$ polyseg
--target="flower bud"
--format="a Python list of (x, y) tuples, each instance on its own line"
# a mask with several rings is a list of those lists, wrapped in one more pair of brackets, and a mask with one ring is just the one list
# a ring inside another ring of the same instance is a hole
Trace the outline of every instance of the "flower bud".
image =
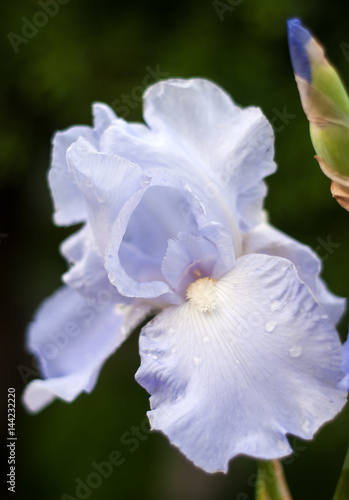
[(311, 140), (317, 154), (316, 158), (326, 176), (336, 183), (345, 188), (349, 188), (349, 99), (344, 87), (337, 73), (327, 60), (323, 48), (302, 25), (298, 19), (290, 19), (288, 23), (288, 36), (291, 59), (296, 80), (303, 108), (309, 121)]

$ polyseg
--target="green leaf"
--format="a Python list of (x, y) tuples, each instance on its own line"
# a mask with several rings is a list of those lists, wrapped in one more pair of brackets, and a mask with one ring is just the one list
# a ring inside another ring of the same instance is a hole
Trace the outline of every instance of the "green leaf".
[(348, 500), (349, 498), (349, 447), (348, 449), (339, 480), (333, 499), (334, 500)]

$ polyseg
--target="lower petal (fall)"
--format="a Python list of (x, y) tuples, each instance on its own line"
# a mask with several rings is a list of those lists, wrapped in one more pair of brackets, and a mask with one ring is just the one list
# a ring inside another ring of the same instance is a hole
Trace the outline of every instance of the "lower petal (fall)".
[[(300, 280), (293, 264), (286, 259), (264, 255), (251, 254), (237, 259), (235, 267), (220, 279), (211, 283), (210, 293), (215, 294), (210, 303), (215, 305), (207, 310), (191, 300), (180, 305), (167, 307), (143, 328), (140, 339), (141, 365), (136, 375), (137, 381), (150, 393), (151, 410), (148, 414), (153, 429), (161, 430), (190, 460), (208, 472), (227, 470), (229, 460), (240, 453), (263, 459), (282, 457), (292, 452), (286, 436), (289, 433), (309, 440), (321, 425), (335, 416), (345, 404), (346, 394), (335, 387), (341, 378), (341, 345), (336, 331), (324, 311), (314, 299), (306, 285)], [(190, 296), (196, 298), (193, 290)]]

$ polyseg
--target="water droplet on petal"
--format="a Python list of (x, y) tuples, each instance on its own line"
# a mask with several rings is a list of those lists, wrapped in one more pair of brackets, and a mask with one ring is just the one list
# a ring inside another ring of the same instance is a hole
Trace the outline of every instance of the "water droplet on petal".
[(265, 325), (265, 330), (270, 333), (271, 332), (274, 330), (277, 325), (277, 321), (273, 320), (269, 320)]
[(153, 352), (149, 352), (151, 353), (148, 353), (149, 357), (151, 357), (151, 358), (156, 360), (157, 358), (158, 360), (158, 357), (157, 353)]
[(203, 360), (202, 359), (201, 357), (194, 356), (194, 364), (195, 366), (199, 366), (201, 365)]
[(86, 178), (85, 177), (84, 182), (87, 187), (92, 187), (93, 185), (93, 183), (90, 179)]
[(171, 353), (173, 353), (173, 354), (177, 352), (178, 351), (178, 347), (175, 343), (171, 349)]
[(302, 347), (298, 346), (293, 346), (293, 347), (289, 349), (289, 355), (294, 358), (300, 357), (302, 353)]
[(201, 340), (203, 344), (206, 344), (210, 342), (210, 338), (207, 336), (206, 336), (201, 339)]
[(98, 196), (97, 194), (97, 201), (100, 203), (105, 203), (106, 200), (105, 199), (100, 193)]
[(270, 307), (272, 311), (276, 311), (280, 309), (281, 305), (280, 301), (278, 300), (273, 300)]

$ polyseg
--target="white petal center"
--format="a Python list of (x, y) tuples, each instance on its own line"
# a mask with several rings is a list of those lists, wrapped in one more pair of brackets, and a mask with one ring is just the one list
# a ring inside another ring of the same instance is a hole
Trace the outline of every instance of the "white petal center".
[(211, 312), (217, 307), (216, 280), (208, 277), (204, 277), (206, 278), (201, 278), (190, 284), (187, 290), (186, 295), (187, 299), (192, 303), (198, 308), (200, 312)]

